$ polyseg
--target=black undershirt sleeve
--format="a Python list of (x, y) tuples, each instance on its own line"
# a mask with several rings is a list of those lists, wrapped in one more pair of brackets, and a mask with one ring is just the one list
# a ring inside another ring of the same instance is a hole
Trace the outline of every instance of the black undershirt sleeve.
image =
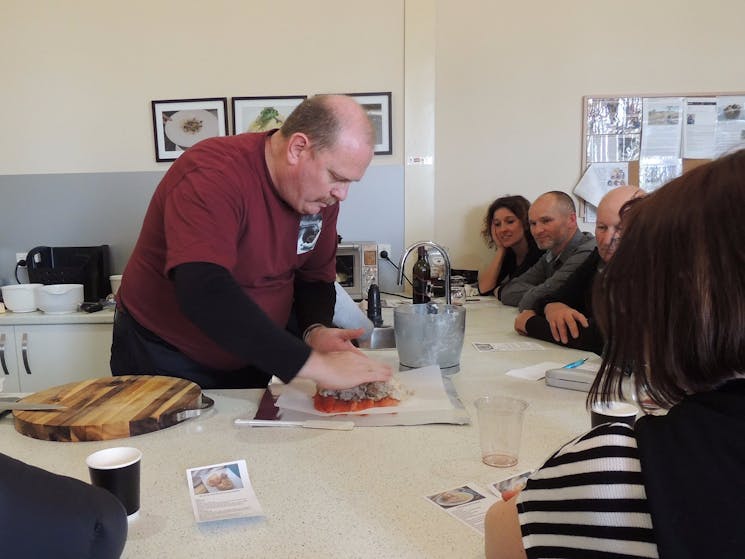
[(333, 283), (321, 282), (304, 282), (297, 279), (294, 286), (295, 297), (294, 308), (300, 332), (301, 334), (309, 325), (319, 323), (328, 327), (333, 327), (333, 317), (336, 298), (336, 292)]
[(575, 349), (590, 351), (602, 356), (604, 342), (600, 331), (594, 320), (590, 319), (588, 327), (584, 327), (578, 324), (579, 334), (578, 338), (572, 338), (570, 334), (568, 343), (564, 344), (555, 340), (552, 335), (549, 323), (545, 317), (537, 315), (528, 319), (525, 326), (527, 335), (533, 338)]
[(302, 341), (274, 323), (252, 299), (244, 293), (228, 270), (216, 264), (203, 262), (193, 262), (179, 265), (172, 272), (177, 298), (182, 312), (211, 339), (226, 351), (238, 356), (250, 364), (287, 382), (293, 378), (308, 359), (311, 349)]

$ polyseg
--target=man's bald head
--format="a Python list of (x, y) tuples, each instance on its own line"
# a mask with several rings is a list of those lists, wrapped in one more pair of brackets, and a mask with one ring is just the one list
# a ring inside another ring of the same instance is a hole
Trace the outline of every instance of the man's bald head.
[(280, 134), (289, 139), (294, 133), (301, 133), (307, 136), (317, 151), (333, 148), (340, 142), (363, 144), (367, 146), (372, 150), (375, 144), (375, 132), (367, 114), (362, 106), (353, 97), (342, 95), (316, 95), (303, 101), (290, 115), (280, 129)]
[(623, 205), (630, 200), (645, 195), (644, 191), (637, 186), (625, 185), (609, 191), (602, 199), (598, 206), (595, 233), (599, 254), (604, 262), (608, 262), (615, 252), (620, 236), (620, 226), (621, 220), (620, 211)]
[(557, 257), (566, 247), (577, 230), (575, 207), (572, 198), (566, 193), (559, 191), (550, 191), (539, 196), (529, 208), (529, 222), (532, 234), (540, 250), (550, 250)]

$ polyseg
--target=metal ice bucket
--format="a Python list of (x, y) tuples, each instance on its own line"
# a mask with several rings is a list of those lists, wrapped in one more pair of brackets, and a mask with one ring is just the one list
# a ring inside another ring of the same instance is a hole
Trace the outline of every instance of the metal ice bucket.
[(394, 330), (397, 350), (400, 364), (407, 367), (416, 368), (436, 364), (442, 369), (458, 366), (464, 340), (466, 311), (464, 307), (446, 304), (425, 303), (427, 304), (406, 304), (394, 308)]

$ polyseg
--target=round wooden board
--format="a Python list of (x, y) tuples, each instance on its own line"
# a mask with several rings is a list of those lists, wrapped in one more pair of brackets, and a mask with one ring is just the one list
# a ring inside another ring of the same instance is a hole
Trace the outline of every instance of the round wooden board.
[(111, 440), (151, 432), (168, 427), (178, 422), (177, 412), (187, 409), (199, 409), (202, 399), (201, 388), (195, 383), (177, 378), (161, 376), (130, 375), (115, 377), (107, 377), (71, 383), (37, 392), (20, 401), (31, 403), (49, 403), (67, 406), (65, 410), (49, 411), (14, 411), (15, 427), (18, 432), (36, 439), (65, 442)]

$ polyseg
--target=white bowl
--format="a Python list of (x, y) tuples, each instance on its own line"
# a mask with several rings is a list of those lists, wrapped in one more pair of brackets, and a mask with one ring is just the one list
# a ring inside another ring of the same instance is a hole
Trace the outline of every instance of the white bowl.
[(64, 314), (76, 312), (81, 304), (84, 300), (84, 288), (83, 284), (54, 284), (52, 285), (43, 285), (37, 288), (36, 294), (38, 308), (44, 312), (50, 314)]
[(5, 307), (12, 312), (31, 312), (37, 310), (37, 306), (36, 289), (43, 284), (35, 283), (33, 284), (13, 284), (0, 287)]
[(110, 276), (109, 276), (111, 287), (111, 291), (113, 295), (116, 295), (120, 286), (122, 279), (122, 275), (112, 275)]

